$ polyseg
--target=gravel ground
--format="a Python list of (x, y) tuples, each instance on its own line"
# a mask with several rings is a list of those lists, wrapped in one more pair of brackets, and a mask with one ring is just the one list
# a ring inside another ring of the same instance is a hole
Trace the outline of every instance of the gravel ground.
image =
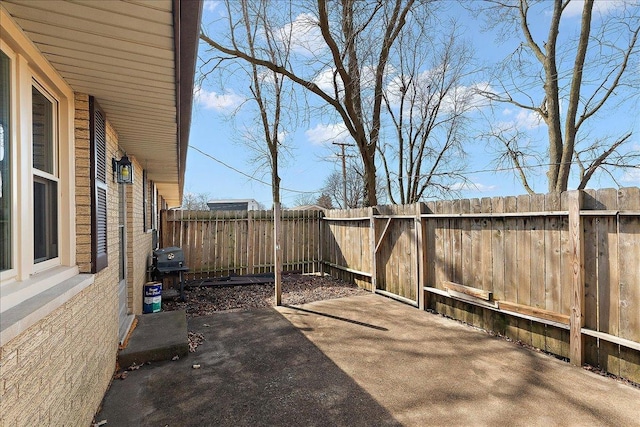
[[(178, 299), (162, 301), (162, 309), (166, 311), (181, 309), (185, 310), (189, 318), (200, 316), (210, 315), (216, 312), (232, 310), (247, 310), (270, 307), (274, 306), (274, 284), (270, 283), (224, 287), (187, 287), (185, 291), (186, 301), (181, 303)], [(328, 276), (323, 277), (314, 275), (289, 274), (282, 277), (282, 303), (286, 305), (296, 305), (316, 301), (350, 296), (367, 294), (368, 292), (356, 286)]]

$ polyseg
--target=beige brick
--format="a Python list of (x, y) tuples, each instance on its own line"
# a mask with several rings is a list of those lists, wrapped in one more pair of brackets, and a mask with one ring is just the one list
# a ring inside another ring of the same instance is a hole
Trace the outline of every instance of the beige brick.
[(91, 206), (91, 194), (87, 187), (80, 187), (76, 186), (77, 191), (76, 192), (76, 200), (82, 202), (80, 203), (84, 206)]
[(76, 195), (76, 205), (80, 205), (84, 207), (89, 206), (90, 208), (91, 204), (91, 197), (88, 195)]
[(81, 177), (76, 180), (76, 194), (78, 194), (86, 196), (90, 196), (91, 192), (90, 183), (89, 184), (89, 180), (90, 179)]
[(91, 146), (88, 139), (78, 139), (80, 140), (76, 140), (76, 148), (81, 149), (83, 150), (88, 148)]
[(86, 105), (87, 110), (88, 108), (89, 95), (81, 92), (74, 92), (74, 99), (76, 108), (78, 108), (78, 105)]
[(91, 247), (91, 235), (81, 234), (77, 236), (76, 241), (77, 245), (82, 245), (82, 248)]
[(81, 175), (78, 176), (80, 177), (89, 177), (90, 171), (90, 166), (91, 168), (90, 159), (79, 156), (77, 157), (76, 158), (76, 172)]
[(50, 425), (57, 425), (59, 426), (67, 424), (62, 422), (66, 417), (66, 410), (65, 405), (63, 401), (59, 401), (50, 407)]
[(1, 400), (2, 405), (1, 405), (4, 410), (3, 412), (6, 412), (18, 405), (19, 400), (18, 391), (18, 386), (15, 382), (8, 385), (6, 380), (5, 383), (2, 388), (2, 392), (0, 402)]
[(77, 109), (75, 112), (75, 119), (78, 120), (89, 120), (89, 111), (87, 110), (81, 110)]
[[(88, 131), (90, 127), (90, 125), (89, 121), (87, 117), (80, 117), (84, 114), (83, 110), (76, 110), (74, 113), (74, 129), (77, 131)], [(88, 141), (88, 137), (83, 138)]]
[(82, 168), (77, 168), (76, 173), (76, 187), (79, 186), (83, 187), (92, 188), (91, 183), (90, 172), (90, 168), (88, 167), (80, 167)]
[(4, 372), (12, 369), (17, 366), (17, 349), (11, 349), (11, 351), (7, 351), (3, 348), (0, 348), (0, 369)]
[(41, 425), (40, 420), (39, 412), (37, 411), (38, 407), (30, 407), (28, 406), (23, 409), (23, 411), (18, 421), (19, 425), (28, 426), (36, 426)]
[(64, 330), (70, 327), (69, 323), (72, 318), (72, 311), (68, 307), (67, 303), (62, 310), (58, 310), (56, 316), (51, 317), (50, 330), (52, 335), (56, 333), (56, 332), (60, 330)]
[(76, 215), (80, 216), (83, 215), (90, 216), (91, 214), (91, 210), (90, 206), (79, 206), (77, 207), (76, 208)]
[[(83, 159), (89, 160), (91, 157), (91, 150), (89, 146), (85, 147), (82, 147), (76, 146), (75, 152), (76, 158), (76, 164), (78, 159), (82, 158)], [(88, 138), (86, 140), (88, 143)]]
[(88, 226), (86, 225), (90, 226), (91, 224), (90, 215), (77, 215), (76, 218), (76, 226), (81, 226), (79, 225)]
[(89, 131), (88, 129), (82, 129), (76, 128), (75, 133), (76, 138), (89, 140), (90, 136)]
[(29, 335), (30, 338), (18, 349), (18, 363), (21, 368), (26, 364), (31, 363), (39, 363), (41, 356), (41, 346), (44, 340), (48, 338), (49, 335), (48, 331), (45, 331), (36, 327), (32, 327), (33, 331)]

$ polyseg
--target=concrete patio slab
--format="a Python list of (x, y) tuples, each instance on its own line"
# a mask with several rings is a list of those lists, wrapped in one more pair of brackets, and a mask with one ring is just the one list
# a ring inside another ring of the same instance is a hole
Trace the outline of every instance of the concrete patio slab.
[(124, 369), (134, 364), (170, 360), (175, 356), (183, 357), (188, 354), (189, 349), (186, 313), (182, 310), (143, 314), (137, 317), (138, 322), (136, 327), (131, 334), (127, 347), (120, 351), (118, 355), (118, 363)]
[(556, 425), (640, 425), (640, 390), (574, 367), (551, 357), (525, 349), (454, 321), (413, 308), (378, 295), (367, 295), (311, 303), (304, 306), (218, 314), (189, 320), (189, 329), (203, 334), (206, 340), (194, 353), (177, 361), (154, 363), (130, 373), (126, 380), (113, 382), (96, 421), (106, 420), (109, 426), (290, 426), (475, 425), (541, 426)]

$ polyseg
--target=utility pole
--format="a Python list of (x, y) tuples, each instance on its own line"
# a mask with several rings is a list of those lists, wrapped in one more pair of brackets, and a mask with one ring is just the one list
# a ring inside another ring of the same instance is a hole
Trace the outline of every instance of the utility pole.
[(335, 154), (339, 157), (341, 157), (342, 163), (343, 185), (343, 209), (347, 209), (347, 196), (346, 173), (346, 159), (347, 155), (345, 153), (345, 147), (349, 146), (353, 146), (353, 144), (341, 143), (333, 142), (332, 144), (336, 145), (341, 147), (341, 154)]

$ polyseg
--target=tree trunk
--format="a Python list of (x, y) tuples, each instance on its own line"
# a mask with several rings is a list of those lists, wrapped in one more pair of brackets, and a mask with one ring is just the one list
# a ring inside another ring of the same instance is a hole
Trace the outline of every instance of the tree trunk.
[(369, 147), (364, 147), (363, 157), (364, 163), (364, 176), (365, 184), (364, 207), (377, 206), (377, 194), (375, 158), (374, 155), (375, 151), (375, 147), (367, 146)]

